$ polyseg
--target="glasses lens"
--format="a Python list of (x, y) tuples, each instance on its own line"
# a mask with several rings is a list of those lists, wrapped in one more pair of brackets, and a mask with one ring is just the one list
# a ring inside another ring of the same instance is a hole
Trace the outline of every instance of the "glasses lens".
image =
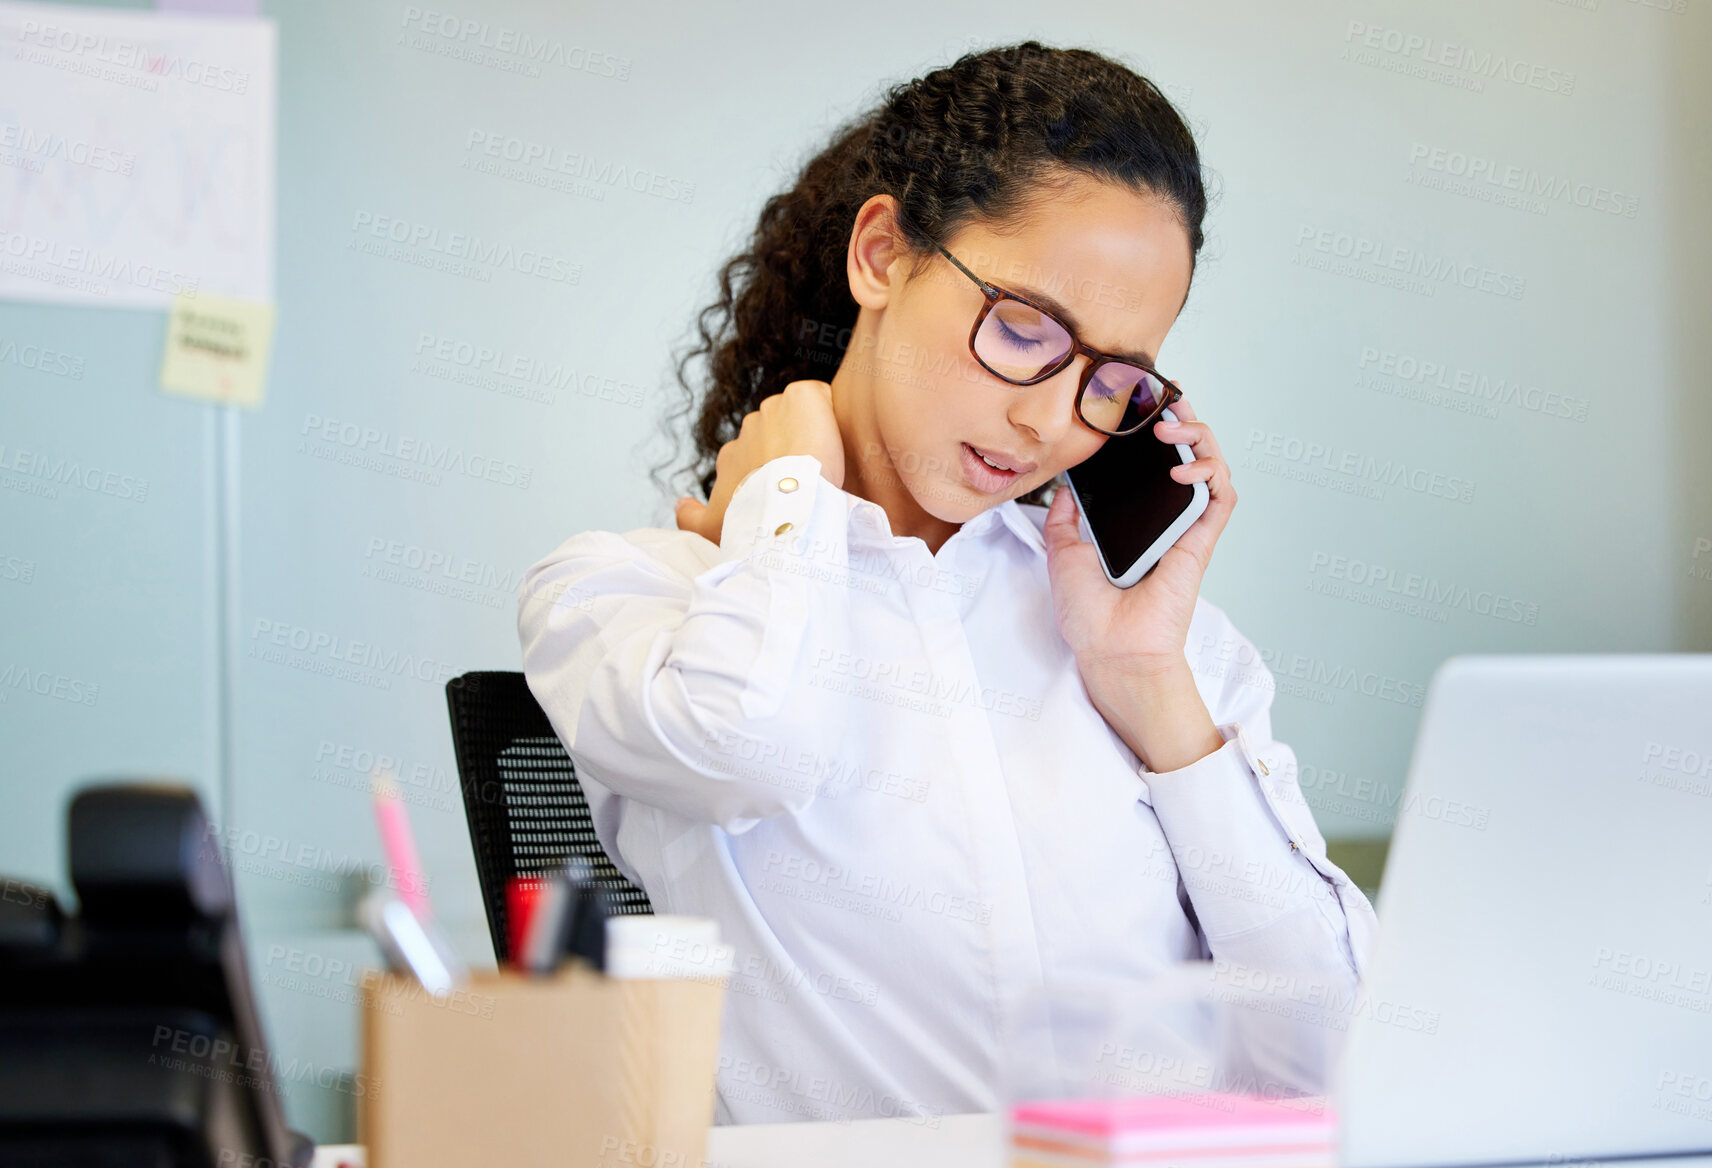
[(983, 321), (974, 343), (976, 353), (990, 370), (1002, 377), (1022, 381), (1033, 377), (1063, 358), (1072, 345), (1070, 334), (1057, 321), (1026, 303), (1006, 298), (996, 302)]
[(1105, 432), (1122, 432), (1136, 427), (1157, 410), (1167, 391), (1164, 382), (1153, 374), (1136, 366), (1115, 362), (1106, 362), (1095, 370), (1081, 399), (1081, 415), (1091, 425)]

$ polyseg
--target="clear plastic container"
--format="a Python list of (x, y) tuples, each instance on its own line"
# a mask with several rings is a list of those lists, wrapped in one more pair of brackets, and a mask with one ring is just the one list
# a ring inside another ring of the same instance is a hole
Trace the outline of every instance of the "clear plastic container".
[[(1269, 1117), (1295, 1134), (1252, 1162), (1274, 1166), (1319, 1163), (1334, 1136), (1335, 1117), (1329, 1101), (1353, 1006), (1353, 989), (1316, 982), (1311, 976), (1213, 962), (1192, 962), (1169, 967), (1148, 979), (1088, 979), (1054, 982), (1015, 1003), (1004, 1023), (999, 1083), (1009, 1140), (1016, 1149), (1019, 1106), (1026, 1110), (1024, 1129), (1034, 1135), (1032, 1162), (1053, 1162), (1040, 1156), (1042, 1120), (1057, 1105), (1064, 1116), (1111, 1123), (1112, 1133), (1169, 1113), (1190, 1139), (1239, 1149)], [(1171, 1096), (1172, 1103), (1118, 1107), (1120, 1101)], [(1120, 1138), (1142, 1142), (1166, 1138), (1130, 1130)]]

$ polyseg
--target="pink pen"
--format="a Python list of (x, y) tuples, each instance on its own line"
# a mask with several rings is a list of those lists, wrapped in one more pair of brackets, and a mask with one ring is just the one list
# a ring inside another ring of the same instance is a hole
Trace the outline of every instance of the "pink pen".
[(426, 922), (431, 920), (432, 912), (414, 838), (400, 790), (390, 774), (382, 769), (373, 773), (373, 798), (378, 829), (400, 897), (412, 910), (420, 921)]

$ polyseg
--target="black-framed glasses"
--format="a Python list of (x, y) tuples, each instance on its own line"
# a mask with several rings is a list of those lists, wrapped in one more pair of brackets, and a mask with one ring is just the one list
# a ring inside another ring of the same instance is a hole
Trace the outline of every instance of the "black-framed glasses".
[(1077, 418), (1094, 430), (1114, 437), (1135, 433), (1156, 419), (1164, 408), (1182, 397), (1182, 392), (1148, 365), (1106, 355), (1084, 344), (1051, 311), (1020, 294), (1000, 288), (977, 276), (940, 244), (938, 250), (977, 285), (986, 299), (969, 333), (970, 352), (983, 367), (1007, 383), (1030, 386), (1053, 376), (1081, 354), (1091, 358), (1080, 378), (1075, 403)]

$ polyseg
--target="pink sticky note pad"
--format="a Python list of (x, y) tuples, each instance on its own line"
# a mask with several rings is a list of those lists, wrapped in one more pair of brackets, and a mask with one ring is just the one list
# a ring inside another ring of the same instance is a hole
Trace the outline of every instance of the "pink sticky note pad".
[(1304, 1136), (1330, 1131), (1335, 1125), (1335, 1113), (1327, 1100), (1315, 1098), (1278, 1099), (1234, 1093), (1209, 1092), (1200, 1094), (1147, 1096), (1112, 1099), (1041, 1100), (1014, 1104), (1011, 1110), (1012, 1125), (1102, 1140), (1117, 1140), (1143, 1133), (1172, 1138), (1217, 1131), (1236, 1143), (1242, 1141), (1245, 1132), (1253, 1135), (1298, 1132)]

